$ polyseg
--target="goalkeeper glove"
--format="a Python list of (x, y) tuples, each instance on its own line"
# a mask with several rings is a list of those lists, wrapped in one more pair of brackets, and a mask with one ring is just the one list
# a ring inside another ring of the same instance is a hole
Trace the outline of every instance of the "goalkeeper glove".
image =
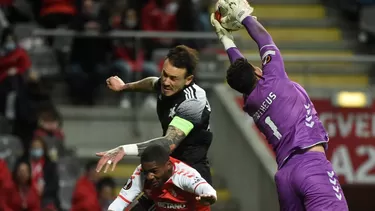
[(231, 33), (226, 30), (226, 29), (222, 27), (218, 20), (217, 21), (213, 12), (211, 15), (211, 23), (212, 25), (215, 29), (215, 31), (219, 39), (222, 43), (224, 46), (226, 50), (233, 47), (237, 47), (236, 46), (234, 43), (234, 39)]

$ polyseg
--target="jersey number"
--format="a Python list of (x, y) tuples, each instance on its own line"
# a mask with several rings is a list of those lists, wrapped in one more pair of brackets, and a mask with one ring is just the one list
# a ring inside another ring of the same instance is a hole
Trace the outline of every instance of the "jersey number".
[(270, 127), (273, 132), (273, 135), (279, 140), (280, 140), (282, 136), (280, 132), (279, 132), (277, 127), (268, 115), (265, 119), (265, 123)]

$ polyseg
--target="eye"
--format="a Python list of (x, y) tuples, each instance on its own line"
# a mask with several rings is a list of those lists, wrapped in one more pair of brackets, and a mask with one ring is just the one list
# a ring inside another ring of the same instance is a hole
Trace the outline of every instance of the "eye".
[(176, 81), (177, 79), (177, 77), (176, 76), (172, 76), (169, 78), (173, 81)]

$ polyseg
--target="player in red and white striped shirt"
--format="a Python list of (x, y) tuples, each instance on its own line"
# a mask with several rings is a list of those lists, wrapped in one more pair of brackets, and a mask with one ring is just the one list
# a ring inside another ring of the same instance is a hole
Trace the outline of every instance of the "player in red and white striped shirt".
[(162, 147), (158, 145), (153, 145), (145, 149), (141, 157), (141, 164), (135, 170), (133, 174), (126, 184), (122, 189), (117, 197), (108, 208), (109, 211), (122, 211), (131, 204), (140, 193), (144, 192), (145, 196), (154, 201), (156, 211), (170, 211), (174, 210), (189, 211), (210, 211), (210, 205), (216, 202), (217, 198), (215, 189), (209, 184), (201, 176), (196, 170), (184, 163), (176, 159), (169, 157), (169, 153)]

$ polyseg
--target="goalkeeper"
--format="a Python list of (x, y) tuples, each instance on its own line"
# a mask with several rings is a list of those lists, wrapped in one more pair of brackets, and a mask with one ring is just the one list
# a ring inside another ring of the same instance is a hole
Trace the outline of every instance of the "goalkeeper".
[[(348, 207), (336, 174), (333, 169), (325, 154), (328, 144), (328, 136), (306, 91), (298, 84), (290, 80), (286, 74), (282, 57), (279, 50), (274, 43), (270, 35), (258, 21), (251, 15), (253, 8), (244, 0), (219, 0), (218, 7), (222, 9), (224, 17), (220, 18), (220, 24), (212, 14), (211, 21), (216, 30), (218, 36), (227, 51), (231, 64), (227, 72), (227, 82), (231, 87), (244, 95), (245, 104), (244, 109), (253, 119), (258, 128), (266, 137), (268, 141), (272, 146), (275, 153), (278, 166), (278, 170), (275, 176), (281, 211), (347, 211)], [(253, 66), (244, 58), (236, 47), (229, 32), (221, 26), (235, 30), (239, 23), (243, 24), (251, 37), (258, 45), (262, 62), (262, 69)]]

